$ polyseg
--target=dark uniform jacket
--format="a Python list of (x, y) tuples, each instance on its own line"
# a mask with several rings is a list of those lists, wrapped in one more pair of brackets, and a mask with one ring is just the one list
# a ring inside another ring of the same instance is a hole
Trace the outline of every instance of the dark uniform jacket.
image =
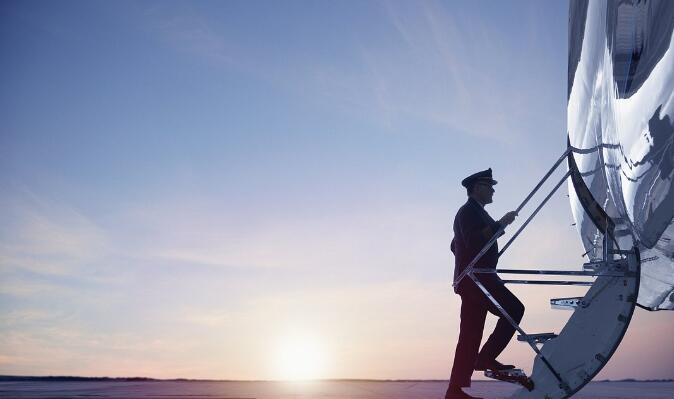
[[(477, 201), (470, 197), (467, 202), (459, 209), (455, 217), (453, 226), (454, 236), (451, 245), (451, 249), (455, 256), (455, 263), (454, 278), (455, 280), (496, 232), (501, 227), (499, 222), (493, 220), (491, 217)], [(474, 267), (495, 269), (498, 261), (498, 244), (494, 243), (491, 247), (479, 260)]]

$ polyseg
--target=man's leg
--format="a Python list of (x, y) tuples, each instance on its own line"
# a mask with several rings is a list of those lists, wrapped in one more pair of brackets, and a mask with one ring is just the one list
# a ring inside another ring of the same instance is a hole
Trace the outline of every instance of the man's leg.
[(471, 377), (474, 367), (482, 337), (487, 310), (484, 304), (466, 296), (462, 296), (460, 330), (459, 338), (457, 343), (448, 392), (465, 387), (469, 387), (471, 383)]
[[(479, 354), (479, 360), (482, 362), (489, 362), (496, 359), (505, 348), (514, 334), (516, 330), (491, 302), (489, 301), (488, 311), (499, 317), (497, 324), (493, 332), (483, 346)], [(500, 280), (490, 279), (483, 283), (485, 287), (490, 293), (512, 318), (519, 324), (524, 314), (524, 306), (515, 295), (510, 292)]]

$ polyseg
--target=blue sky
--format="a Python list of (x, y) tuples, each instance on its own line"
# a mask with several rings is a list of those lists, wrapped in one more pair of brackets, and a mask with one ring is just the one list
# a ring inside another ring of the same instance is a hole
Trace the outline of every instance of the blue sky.
[[(0, 7), (0, 113), (0, 374), (146, 375), (153, 377), (231, 378), (282, 378), (270, 355), (299, 336), (321, 343), (325, 366), (321, 376), (363, 378), (446, 378), (458, 328), (457, 299), (448, 288), (453, 261), (448, 251), (453, 214), (466, 197), (458, 182), (473, 171), (491, 167), (500, 183), (490, 212), (497, 217), (515, 207), (566, 146), (567, 3), (563, 2), (173, 2), (60, 2), (6, 1)], [(564, 192), (560, 192), (503, 263), (580, 266), (582, 251)], [(618, 360), (605, 371), (607, 377), (671, 378), (671, 356), (638, 345), (644, 331), (660, 329), (671, 337), (671, 317), (637, 316), (647, 318), (626, 340), (624, 357), (650, 350), (656, 365), (636, 371)], [(546, 308), (549, 293), (533, 289), (516, 292), (533, 303), (529, 323), (564, 323)], [(515, 344), (507, 355), (523, 363), (530, 362), (530, 353)]]

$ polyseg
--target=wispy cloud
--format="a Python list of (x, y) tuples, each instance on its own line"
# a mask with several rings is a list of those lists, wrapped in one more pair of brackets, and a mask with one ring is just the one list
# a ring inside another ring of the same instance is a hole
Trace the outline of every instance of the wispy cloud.
[(234, 42), (226, 39), (223, 35), (218, 33), (205, 17), (200, 15), (188, 7), (182, 8), (178, 13), (159, 3), (144, 9), (144, 21), (146, 28), (160, 40), (172, 46), (177, 50), (207, 58), (215, 62), (227, 65), (235, 65), (238, 58), (237, 54), (242, 49), (237, 49)]
[[(274, 210), (254, 209), (232, 217), (227, 209), (216, 205), (195, 206), (177, 194), (162, 200), (154, 201), (151, 208), (138, 207), (117, 216), (120, 222), (132, 221), (143, 235), (133, 239), (137, 247), (131, 249), (134, 257), (187, 264), (246, 269), (329, 270), (345, 275), (352, 273), (398, 272), (423, 264), (431, 269), (445, 266), (449, 227), (444, 219), (445, 207), (434, 208), (420, 205), (401, 205), (395, 199), (364, 202), (357, 207), (334, 208), (321, 212), (279, 212)], [(195, 212), (180, 212), (181, 209), (200, 208)]]
[[(379, 69), (387, 70), (389, 84), (394, 87), (395, 96), (390, 98), (392, 106), (406, 114), (430, 121), (462, 133), (487, 137), (500, 141), (505, 139), (516, 140), (523, 130), (522, 120), (523, 111), (519, 102), (520, 95), (517, 91), (507, 90), (511, 82), (503, 80), (503, 71), (498, 70), (511, 55), (506, 53), (514, 48), (493, 29), (473, 19), (468, 23), (460, 8), (449, 8), (438, 2), (425, 2), (421, 4), (391, 3), (386, 1), (384, 8), (391, 24), (405, 45), (396, 49), (399, 54), (399, 62), (391, 62), (385, 58), (373, 56), (372, 59), (381, 60), (383, 65)], [(391, 69), (403, 67), (404, 71), (392, 74)], [(523, 85), (517, 89), (527, 91)], [(402, 81), (396, 75), (406, 77)], [(375, 54), (379, 49), (373, 48)]]
[(0, 347), (1, 357), (0, 368), (3, 373), (25, 375), (64, 375), (109, 376), (111, 370), (123, 370), (123, 374), (114, 376), (145, 376), (150, 375), (162, 378), (174, 378), (185, 375), (185, 368), (178, 359), (190, 350), (189, 345), (184, 339), (172, 338), (166, 339), (154, 338), (146, 332), (128, 333), (91, 331), (62, 323), (47, 328), (4, 332)]
[(0, 217), (3, 222), (0, 232), (0, 256), (3, 268), (19, 268), (39, 273), (56, 274), (68, 274), (88, 263), (105, 256), (112, 250), (105, 231), (82, 213), (68, 205), (41, 197), (26, 188), (12, 191), (13, 196), (2, 197), (3, 210)]
[(319, 104), (393, 128), (408, 119), (434, 125), (449, 132), (486, 137), (499, 141), (514, 141), (543, 117), (547, 110), (530, 101), (536, 90), (545, 90), (545, 81), (531, 82), (532, 75), (525, 72), (527, 64), (514, 55), (534, 49), (520, 49), (522, 45), (534, 45), (533, 41), (508, 41), (494, 28), (473, 19), (468, 22), (458, 14), (462, 10), (437, 2), (414, 4), (383, 2), (380, 11), (380, 28), (391, 30), (386, 42), (375, 34), (342, 32), (343, 40), (349, 44), (341, 57), (327, 58), (318, 53), (302, 52), (286, 43), (278, 43), (287, 50), (283, 58), (243, 48), (205, 16), (193, 10), (186, 16), (156, 11), (147, 13), (160, 37), (180, 51), (187, 51), (237, 69), (286, 91), (290, 99)]

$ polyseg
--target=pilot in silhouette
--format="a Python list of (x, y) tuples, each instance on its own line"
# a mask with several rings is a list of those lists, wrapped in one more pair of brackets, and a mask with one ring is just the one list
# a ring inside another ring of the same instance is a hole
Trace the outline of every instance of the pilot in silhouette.
[[(515, 332), (514, 328), (470, 278), (465, 276), (455, 288), (455, 292), (461, 296), (460, 332), (449, 384), (445, 399), (462, 399), (475, 398), (462, 391), (462, 387), (470, 387), (472, 370), (502, 370), (513, 369), (514, 365), (503, 365), (495, 359), (505, 348)], [(492, 168), (467, 176), (461, 183), (467, 190), (468, 200), (457, 212), (453, 224), (454, 237), (450, 246), (455, 257), (454, 279), (456, 279), (499, 229), (512, 223), (517, 215), (515, 211), (506, 213), (500, 220), (496, 221), (483, 209), (485, 205), (491, 203), (494, 192), (493, 186), (498, 183), (492, 178)], [(524, 312), (524, 305), (505, 286), (501, 279), (495, 274), (477, 273), (477, 278), (513, 319), (519, 324)], [(496, 269), (498, 259), (498, 247), (496, 241), (474, 266), (474, 268)], [(479, 351), (487, 311), (499, 317), (496, 328)]]

